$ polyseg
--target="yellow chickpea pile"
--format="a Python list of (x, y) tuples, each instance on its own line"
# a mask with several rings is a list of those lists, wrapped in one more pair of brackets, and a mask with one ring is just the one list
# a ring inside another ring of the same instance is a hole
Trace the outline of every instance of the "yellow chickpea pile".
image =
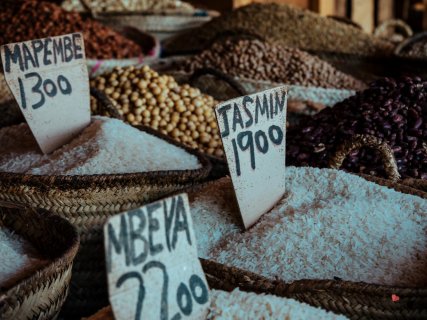
[[(133, 125), (143, 124), (161, 132), (184, 144), (215, 156), (223, 157), (223, 150), (213, 108), (217, 102), (210, 96), (202, 94), (199, 89), (193, 88), (188, 85), (178, 85), (173, 77), (166, 75), (160, 75), (147, 66), (138, 68), (131, 66), (126, 68), (116, 67), (111, 72), (99, 76), (91, 81), (91, 86), (103, 91), (109, 98), (127, 122)], [(91, 99), (92, 112), (97, 113), (96, 101)]]

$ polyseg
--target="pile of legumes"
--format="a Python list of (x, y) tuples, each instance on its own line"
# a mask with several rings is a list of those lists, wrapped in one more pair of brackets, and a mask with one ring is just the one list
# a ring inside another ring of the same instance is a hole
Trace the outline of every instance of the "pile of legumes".
[[(188, 85), (179, 85), (172, 76), (158, 74), (147, 66), (139, 67), (130, 66), (123, 68), (118, 67), (110, 72), (97, 77), (91, 81), (91, 85), (107, 94), (114, 105), (130, 124), (135, 125), (143, 124), (161, 132), (186, 145), (212, 155), (222, 156), (223, 152), (213, 108), (217, 102), (210, 96), (202, 94), (199, 89), (193, 88)], [(95, 113), (99, 112), (95, 100), (92, 100), (92, 111)]]
[(329, 88), (361, 90), (366, 86), (360, 81), (335, 69), (334, 67), (318, 58), (298, 49), (283, 47), (279, 45), (265, 42), (258, 40), (226, 40), (228, 41), (214, 43), (210, 48), (195, 56), (185, 60), (179, 68), (186, 72), (194, 72), (197, 68), (211, 67), (222, 71), (227, 74), (237, 77), (258, 80), (264, 80), (292, 85), (299, 85)]
[(27, 1), (20, 1), (0, 3), (0, 24), (2, 28), (0, 35), (0, 44), (19, 42), (77, 32), (82, 32), (84, 37), (86, 54), (88, 58), (107, 59), (114, 58), (118, 59), (125, 58), (132, 58), (140, 56), (142, 53), (141, 49), (138, 45), (99, 23), (89, 18), (84, 18), (79, 14), (75, 12), (68, 12), (54, 4), (42, 1), (29, 0)]
[[(356, 134), (368, 134), (384, 140), (392, 149), (397, 162), (398, 170), (402, 178), (409, 177), (427, 179), (427, 148), (425, 139), (427, 135), (427, 115), (425, 111), (427, 100), (427, 83), (418, 78), (406, 78), (398, 80), (386, 78), (373, 82), (368, 89), (337, 104), (332, 108), (327, 108), (288, 132), (287, 153), (287, 163), (291, 165), (327, 167), (331, 156), (339, 145)], [(351, 153), (343, 163), (343, 168), (353, 172), (384, 176), (383, 164), (378, 153), (370, 149), (362, 148)]]
[(170, 52), (200, 50), (204, 49), (211, 40), (222, 33), (233, 31), (238, 35), (248, 33), (285, 46), (306, 50), (362, 54), (391, 54), (394, 46), (389, 42), (377, 38), (355, 27), (319, 15), (315, 13), (288, 5), (270, 4), (253, 4), (239, 8), (223, 15), (200, 27), (177, 36), (165, 43), (165, 49)]
[(119, 120), (100, 117), (94, 117), (91, 124), (77, 137), (67, 144), (48, 155), (42, 154), (27, 124), (21, 124), (0, 129), (0, 172), (6, 172), (23, 173), (37, 175), (76, 175), (113, 174), (171, 170), (198, 169), (201, 165), (196, 157), (185, 150), (147, 133), (132, 127)]
[(199, 256), (256, 273), (272, 279), (281, 279), (288, 282), (303, 279), (333, 279), (337, 277), (344, 280), (394, 286), (421, 287), (427, 285), (427, 235), (425, 231), (427, 227), (427, 200), (412, 195), (404, 194), (368, 181), (358, 176), (338, 170), (303, 167), (287, 167), (286, 176), (286, 188), (284, 197), (271, 211), (263, 215), (259, 221), (247, 231), (242, 231), (239, 213), (233, 196), (231, 178), (223, 178), (207, 186), (191, 195), (191, 208), (198, 245)]
[[(252, 319), (260, 319), (269, 320), (277, 319), (300, 320), (308, 319), (331, 320), (341, 320), (348, 319), (344, 316), (335, 314), (292, 299), (278, 297), (273, 295), (259, 294), (248, 292), (244, 292), (234, 288), (233, 292), (229, 292), (218, 290), (210, 290), (210, 306), (208, 310), (207, 320)], [(111, 307), (101, 310), (96, 314), (86, 320), (113, 320), (114, 318)]]

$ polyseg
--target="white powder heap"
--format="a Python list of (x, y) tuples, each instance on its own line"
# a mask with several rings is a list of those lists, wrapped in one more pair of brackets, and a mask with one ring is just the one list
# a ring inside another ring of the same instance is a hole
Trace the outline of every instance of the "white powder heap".
[(270, 212), (264, 215), (257, 224), (245, 232), (241, 231), (238, 211), (231, 201), (221, 201), (217, 199), (225, 194), (233, 194), (230, 178), (225, 178), (207, 188), (201, 196), (197, 196), (191, 207), (200, 256), (257, 273), (272, 279), (277, 278), (290, 282), (301, 279), (331, 279), (338, 277), (344, 280), (401, 286), (427, 286), (427, 200), (418, 197), (397, 192), (346, 172), (327, 169), (287, 167), (286, 184), (287, 191), (283, 200)]
[(161, 139), (132, 127), (119, 120), (102, 117), (94, 117), (91, 124), (75, 139), (48, 155), (42, 154), (27, 124), (22, 124), (0, 129), (0, 171), (5, 172), (23, 173), (39, 175), (74, 175), (113, 174), (143, 172), (166, 170), (175, 170), (196, 169), (201, 167), (197, 157), (180, 148)]
[(0, 229), (0, 255), (1, 259), (0, 266), (0, 287), (6, 287), (10, 284), (12, 284), (19, 279), (32, 270), (36, 269), (44, 262), (38, 258), (34, 248), (23, 238), (4, 229)]
[(334, 319), (339, 320), (348, 319), (344, 316), (338, 315), (329, 312), (292, 299), (283, 298), (272, 295), (259, 294), (244, 292), (236, 289), (230, 293), (223, 291), (211, 290), (211, 305), (207, 319), (224, 320), (232, 319), (236, 320), (241, 319), (276, 319), (303, 320), (314, 319), (319, 320), (328, 319), (332, 320)]

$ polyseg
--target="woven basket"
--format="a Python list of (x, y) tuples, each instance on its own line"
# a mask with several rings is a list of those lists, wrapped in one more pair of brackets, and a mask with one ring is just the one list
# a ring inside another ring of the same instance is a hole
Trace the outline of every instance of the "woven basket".
[[(230, 291), (236, 288), (250, 292), (274, 294), (281, 297), (290, 298), (336, 313), (345, 315), (352, 319), (427, 319), (427, 288), (407, 288), (387, 286), (356, 282), (337, 280), (300, 280), (289, 283), (279, 280), (273, 280), (251, 272), (234, 267), (221, 264), (211, 260), (200, 259), (210, 288), (219, 290)], [(419, 196), (427, 200), (427, 193), (383, 179), (370, 176), (360, 175), (364, 178), (380, 185), (388, 187), (400, 192)], [(114, 319), (110, 306), (102, 310), (87, 320)], [(189, 193), (190, 201), (202, 188), (202, 184), (185, 190)], [(392, 295), (399, 296), (399, 302), (393, 302)]]
[(79, 238), (75, 229), (65, 220), (57, 216), (52, 215), (42, 210), (37, 210), (15, 206), (8, 207), (0, 207), (0, 228), (5, 228), (14, 232), (30, 242), (40, 253), (42, 257), (46, 262), (38, 267), (34, 267), (35, 270), (27, 272), (23, 278), (9, 287), (0, 289), (0, 319), (40, 319), (52, 319), (56, 318), (66, 298), (68, 292), (72, 265), (79, 246)]
[(174, 145), (182, 148), (197, 157), (203, 167), (193, 170), (159, 171), (155, 172), (101, 175), (75, 176), (42, 176), (8, 173), (0, 173), (0, 201), (19, 204), (48, 210), (70, 221), (79, 231), (81, 238), (81, 246), (75, 261), (69, 297), (64, 307), (64, 317), (74, 318), (93, 313), (108, 302), (104, 259), (102, 226), (108, 217), (114, 214), (138, 207), (148, 202), (152, 202), (166, 195), (197, 183), (207, 178), (211, 170), (211, 164), (207, 158), (194, 150), (183, 146), (169, 138), (149, 128), (143, 127), (136, 127), (143, 131), (156, 136)]
[(418, 33), (402, 42), (395, 48), (395, 54), (398, 56), (403, 56), (409, 59), (411, 59), (421, 61), (421, 63), (425, 63), (426, 58), (427, 59), (426, 55), (422, 56), (408, 56), (405, 52), (408, 47), (410, 47), (416, 43), (420, 41), (426, 42), (427, 36), (427, 31), (423, 31), (425, 32)]
[[(378, 285), (366, 283), (337, 280), (300, 280), (289, 283), (279, 280), (273, 280), (251, 272), (234, 267), (221, 264), (211, 260), (200, 259), (210, 287), (216, 289), (230, 291), (237, 287), (245, 291), (260, 293), (267, 293), (298, 300), (305, 303), (337, 313), (343, 314), (353, 319), (427, 319), (427, 288), (408, 288)], [(360, 175), (365, 179), (380, 185), (388, 187), (402, 193), (415, 195), (427, 199), (427, 193), (385, 179), (364, 175)], [(202, 185), (188, 190), (190, 201), (199, 193)], [(392, 302), (392, 295), (396, 295), (400, 298), (398, 302)]]
[[(350, 153), (363, 147), (371, 148), (378, 151), (381, 156), (384, 166), (385, 172), (389, 180), (424, 192), (427, 192), (427, 180), (411, 178), (400, 180), (400, 176), (392, 150), (388, 144), (380, 139), (371, 135), (359, 134), (352, 137), (352, 138), (338, 146), (335, 152), (329, 159), (329, 167), (336, 169), (340, 169), (345, 159)], [(370, 175), (362, 175), (366, 178)]]

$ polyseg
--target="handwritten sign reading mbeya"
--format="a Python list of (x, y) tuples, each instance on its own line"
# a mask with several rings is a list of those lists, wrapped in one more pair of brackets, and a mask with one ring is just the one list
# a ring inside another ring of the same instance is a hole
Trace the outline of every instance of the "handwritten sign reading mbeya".
[(75, 33), (61, 36), (4, 45), (0, 47), (0, 52), (6, 81), (21, 109), (43, 153), (49, 153), (69, 141), (90, 123), (90, 110), (88, 73), (85, 60), (85, 51), (82, 33)]
[(229, 168), (238, 203), (245, 228), (249, 227), (255, 223), (261, 215), (271, 209), (284, 194), (285, 186), (285, 162), (286, 118), (287, 96), (286, 87), (280, 87), (227, 101), (218, 105), (215, 109), (216, 115)]
[(110, 218), (104, 227), (104, 233), (110, 302), (117, 320), (162, 319), (204, 319), (209, 305), (209, 292), (207, 283), (197, 255), (197, 246), (190, 213), (187, 194), (180, 194)]

